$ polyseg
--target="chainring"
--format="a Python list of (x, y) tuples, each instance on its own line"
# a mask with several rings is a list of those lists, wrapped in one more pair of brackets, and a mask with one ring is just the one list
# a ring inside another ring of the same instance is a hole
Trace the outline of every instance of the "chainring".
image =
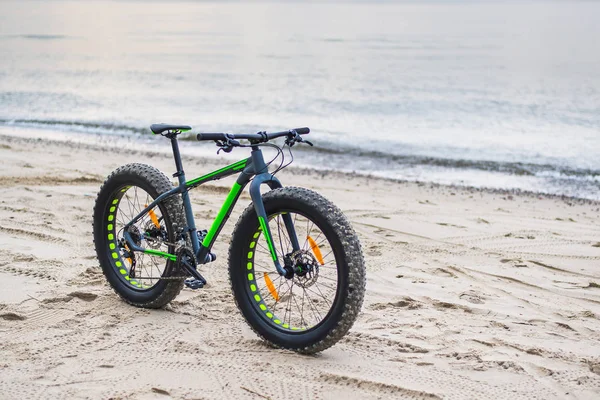
[(196, 268), (196, 262), (195, 257), (193, 252), (190, 248), (183, 246), (177, 249), (175, 253), (177, 257), (176, 265), (176, 269), (178, 273), (182, 273), (186, 271), (186, 267), (183, 264), (184, 259), (188, 263), (194, 268)]

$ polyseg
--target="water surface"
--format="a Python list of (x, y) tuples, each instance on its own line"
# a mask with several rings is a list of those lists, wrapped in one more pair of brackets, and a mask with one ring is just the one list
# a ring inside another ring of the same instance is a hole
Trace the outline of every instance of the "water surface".
[(394, 178), (504, 188), (516, 188), (600, 199), (600, 46), (599, 3), (566, 1), (508, 2), (305, 2), (105, 1), (0, 1), (0, 124), (32, 126), (85, 133), (147, 135), (150, 122), (188, 123), (199, 131), (250, 132), (310, 125), (317, 148), (296, 158), (300, 164), (368, 173)]

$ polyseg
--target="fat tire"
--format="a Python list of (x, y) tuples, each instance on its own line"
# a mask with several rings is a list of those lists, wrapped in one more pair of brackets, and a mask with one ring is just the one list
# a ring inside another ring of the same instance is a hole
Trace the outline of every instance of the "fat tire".
[[(121, 166), (110, 174), (101, 187), (97, 197), (94, 209), (93, 224), (94, 245), (99, 263), (108, 282), (115, 292), (126, 302), (137, 307), (148, 308), (159, 308), (163, 307), (175, 298), (180, 292), (183, 286), (183, 280), (162, 280), (150, 289), (142, 291), (136, 290), (123, 282), (119, 276), (109, 257), (106, 224), (107, 214), (116, 193), (125, 186), (138, 186), (154, 198), (172, 189), (173, 185), (163, 173), (154, 167), (144, 164), (134, 163)], [(172, 196), (162, 202), (159, 206), (164, 216), (170, 242), (174, 242), (175, 234), (185, 226), (185, 218), (182, 208), (182, 202), (180, 196)], [(178, 272), (175, 261), (168, 260), (165, 271), (167, 275)]]
[(296, 187), (286, 187), (273, 190), (263, 195), (264, 206), (268, 216), (276, 214), (278, 210), (288, 210), (301, 211), (312, 218), (326, 234), (331, 235), (331, 244), (341, 259), (336, 258), (338, 265), (338, 274), (342, 274), (343, 287), (339, 293), (328, 317), (315, 328), (302, 333), (292, 332), (287, 333), (274, 327), (265, 321), (250, 299), (248, 285), (246, 279), (246, 253), (253, 234), (258, 230), (258, 220), (253, 204), (249, 205), (239, 218), (234, 231), (229, 251), (229, 272), (231, 288), (237, 305), (246, 321), (255, 333), (275, 346), (309, 354), (320, 352), (334, 345), (348, 332), (357, 318), (362, 306), (366, 283), (365, 263), (358, 237), (347, 219), (338, 207), (314, 191)]

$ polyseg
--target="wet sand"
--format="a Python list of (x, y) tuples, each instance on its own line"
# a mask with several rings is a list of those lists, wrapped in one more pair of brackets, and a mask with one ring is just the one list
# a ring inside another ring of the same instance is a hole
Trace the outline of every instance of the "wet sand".
[[(278, 174), (283, 183), (312, 188), (338, 204), (351, 220), (360, 237), (367, 262), (368, 282), (363, 312), (347, 337), (334, 347), (316, 356), (304, 356), (266, 346), (245, 324), (230, 294), (226, 261), (231, 228), (250, 199), (244, 194), (215, 247), (219, 259), (202, 269), (210, 285), (196, 292), (185, 288), (179, 297), (163, 310), (141, 310), (123, 303), (106, 284), (95, 257), (90, 229), (94, 198), (106, 174), (125, 162), (147, 162), (170, 174), (173, 160), (163, 154), (104, 148), (91, 144), (31, 140), (0, 135), (0, 344), (0, 398), (85, 398), (286, 399), (491, 398), (592, 399), (600, 395), (600, 203), (527, 194), (515, 194), (369, 179), (345, 174), (288, 169)], [(232, 177), (200, 188), (191, 194), (199, 226), (214, 218)], [(186, 171), (195, 177), (225, 164), (189, 157), (185, 159)]]

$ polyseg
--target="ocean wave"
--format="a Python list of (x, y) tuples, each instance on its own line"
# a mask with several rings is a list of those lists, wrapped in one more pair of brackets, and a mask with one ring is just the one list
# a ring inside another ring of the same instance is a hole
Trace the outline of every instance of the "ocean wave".
[(540, 176), (590, 178), (595, 179), (600, 177), (600, 170), (577, 168), (561, 165), (528, 163), (524, 162), (480, 160), (414, 155), (407, 154), (402, 155), (376, 151), (362, 150), (358, 148), (321, 145), (318, 147), (304, 148), (300, 150), (312, 153), (318, 153), (363, 159), (372, 159), (375, 165), (420, 166), (436, 167), (460, 170), (474, 170), (500, 173), (519, 176)]
[(6, 36), (4, 37), (17, 38), (25, 39), (40, 40), (55, 40), (66, 39), (70, 37), (65, 35), (39, 34), (17, 34), (19, 35), (14, 35)]
[[(303, 153), (309, 158), (320, 164), (343, 170), (355, 165), (357, 172), (368, 173), (375, 171), (389, 171), (415, 169), (423, 170), (427, 169), (448, 170), (465, 173), (476, 171), (508, 175), (525, 178), (529, 177), (555, 181), (560, 180), (564, 185), (567, 180), (573, 185), (579, 186), (584, 183), (595, 188), (600, 187), (600, 169), (593, 169), (577, 168), (570, 166), (545, 163), (481, 160), (408, 154), (393, 154), (381, 151), (365, 150), (357, 147), (345, 146), (325, 141), (319, 141), (318, 145), (314, 147), (296, 146), (293, 151)], [(91, 122), (64, 120), (21, 119), (0, 119), (0, 125), (52, 129), (63, 131), (98, 134), (135, 135), (151, 135), (148, 127), (102, 122)], [(182, 140), (195, 142), (195, 135), (181, 135)], [(237, 127), (241, 131), (250, 131), (253, 127), (244, 127)]]
[(121, 124), (105, 123), (58, 120), (26, 119), (0, 119), (0, 125), (10, 125), (26, 127), (47, 128), (77, 132), (111, 134), (150, 134), (149, 128), (144, 128)]

